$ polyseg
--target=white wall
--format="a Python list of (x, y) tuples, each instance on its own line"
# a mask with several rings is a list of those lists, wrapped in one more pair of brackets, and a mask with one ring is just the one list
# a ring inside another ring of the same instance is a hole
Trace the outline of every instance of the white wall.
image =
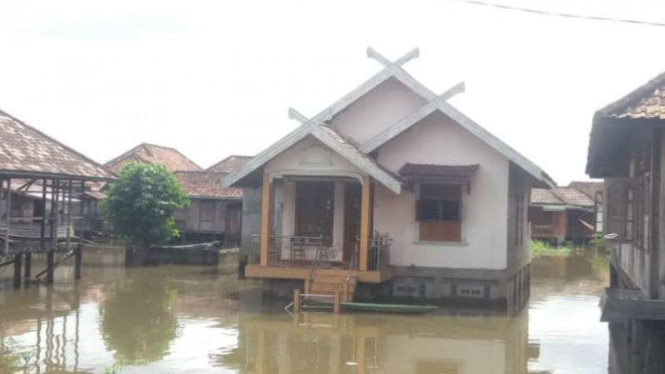
[[(315, 176), (335, 182), (332, 248), (337, 250), (336, 261), (342, 261), (342, 256), (344, 220), (344, 179), (352, 178), (361, 180), (364, 173), (346, 160), (320, 143), (316, 138), (308, 137), (297, 143), (291, 148), (270, 161), (265, 165), (265, 172), (276, 178), (284, 178), (283, 189), (280, 189), (280, 199), (275, 199), (276, 203), (284, 205), (279, 209), (275, 208), (275, 212), (281, 212), (281, 231), (284, 236), (294, 235), (295, 225), (295, 180), (299, 176)], [(290, 255), (290, 251), (285, 247), (282, 254), (285, 259)], [(314, 251), (306, 253), (306, 259), (313, 259)]]
[(391, 248), (391, 264), (400, 266), (445, 267), (485, 269), (506, 269), (507, 220), (509, 161), (476, 137), (440, 113), (436, 112), (380, 148), (378, 160), (381, 165), (396, 173), (405, 163), (460, 165), (480, 164), (471, 184), (471, 193), (463, 195), (463, 243), (422, 243), (417, 241), (417, 223), (415, 219), (415, 195), (406, 189), (399, 197), (382, 186), (377, 186), (374, 209), (374, 229), (388, 234), (394, 239)]
[(377, 134), (418, 109), (427, 103), (424, 99), (392, 77), (359, 99), (343, 111), (337, 114), (330, 122), (331, 126), (358, 144), (362, 144)]

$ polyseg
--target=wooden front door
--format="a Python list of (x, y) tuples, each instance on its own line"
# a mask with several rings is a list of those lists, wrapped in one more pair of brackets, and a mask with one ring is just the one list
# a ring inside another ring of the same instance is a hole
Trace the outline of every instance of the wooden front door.
[(351, 259), (352, 255), (356, 249), (360, 232), (360, 218), (361, 196), (361, 185), (357, 183), (345, 183), (345, 189), (344, 228), (344, 237), (343, 260), (347, 264)]

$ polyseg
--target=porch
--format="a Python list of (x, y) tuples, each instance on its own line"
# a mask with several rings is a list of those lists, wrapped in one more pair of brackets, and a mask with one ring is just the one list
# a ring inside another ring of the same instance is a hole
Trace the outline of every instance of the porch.
[(316, 283), (325, 278), (332, 283), (336, 278), (341, 284), (351, 279), (355, 282), (381, 283), (390, 279), (389, 262), (390, 239), (387, 234), (372, 233), (372, 181), (369, 176), (357, 175), (272, 175), (264, 173), (261, 195), (261, 233), (252, 233), (248, 264), (245, 271), (246, 277), (309, 280)]

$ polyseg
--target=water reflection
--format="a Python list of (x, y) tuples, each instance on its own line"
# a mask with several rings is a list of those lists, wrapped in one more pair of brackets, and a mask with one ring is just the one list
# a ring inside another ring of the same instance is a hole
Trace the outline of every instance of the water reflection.
[(299, 315), (277, 315), (259, 316), (242, 320), (239, 326), (240, 340), (237, 348), (214, 356), (215, 363), (230, 369), (237, 369), (241, 373), (368, 373), (372, 372), (389, 373), (415, 373), (422, 374), (445, 373), (525, 373), (528, 354), (535, 352), (527, 346), (527, 312), (514, 319), (502, 317), (481, 317), (473, 318), (435, 315), (421, 316), (408, 316), (361, 314), (355, 315), (344, 314), (339, 315), (303, 313)]
[(138, 285), (134, 282), (130, 282), (107, 299), (101, 311), (101, 319), (100, 323), (104, 339), (108, 349), (114, 351), (114, 357), (119, 364), (140, 364), (144, 365), (161, 359), (167, 354), (171, 341), (176, 337), (177, 329), (177, 318), (172, 308), (177, 298), (177, 292), (164, 285), (151, 283)]
[[(608, 342), (607, 325), (600, 323), (596, 297), (606, 282), (606, 267), (593, 264), (597, 257), (539, 260), (534, 263), (531, 305), (515, 318), (482, 310), (445, 309), (437, 314), (414, 316), (362, 314), (312, 314), (288, 315), (282, 309), (284, 303), (264, 300), (258, 281), (237, 281), (234, 261), (224, 262), (218, 267), (166, 266), (143, 268), (123, 268), (122, 252), (85, 253), (84, 260), (84, 279), (78, 283), (71, 283), (67, 267), (60, 268), (56, 274), (56, 285), (48, 288), (37, 284), (19, 291), (0, 291), (0, 373), (16, 371), (47, 373), (99, 373), (117, 363), (123, 365), (123, 373), (345, 373), (452, 373), (487, 374), (567, 372), (607, 373)], [(6, 276), (0, 273), (0, 286)]]

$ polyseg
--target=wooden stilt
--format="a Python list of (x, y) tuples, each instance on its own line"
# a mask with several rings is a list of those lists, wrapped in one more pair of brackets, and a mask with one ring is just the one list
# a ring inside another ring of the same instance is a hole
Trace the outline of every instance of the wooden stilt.
[(340, 294), (339, 292), (335, 292), (334, 294), (333, 303), (333, 309), (334, 313), (339, 313), (341, 309)]
[(300, 310), (301, 306), (300, 289), (295, 289), (294, 292), (294, 298), (293, 307), (294, 313), (298, 313)]
[(361, 199), (360, 235), (359, 256), (359, 265), (358, 269), (361, 271), (368, 271), (369, 240), (370, 218), (370, 178), (366, 175), (363, 179)]
[(16, 290), (17, 289), (21, 287), (21, 273), (22, 259), (22, 255), (18, 254), (17, 253), (14, 257), (14, 273), (13, 286)]
[(75, 249), (76, 253), (75, 262), (75, 279), (77, 280), (81, 279), (82, 252), (83, 228), (83, 222), (84, 210), (83, 203), (85, 191), (85, 181), (81, 181), (81, 192), (79, 200), (80, 202), (78, 222), (78, 232), (79, 238), (77, 248)]
[(270, 217), (271, 203), (270, 199), (271, 195), (271, 183), (269, 174), (264, 173), (263, 177), (262, 192), (261, 225), (261, 237), (260, 260), (260, 266), (267, 266), (269, 261), (270, 229)]
[(25, 265), (24, 276), (26, 279), (31, 277), (31, 261), (32, 255), (29, 253), (28, 252), (25, 256)]
[(58, 206), (59, 186), (58, 180), (52, 180), (51, 195), (50, 223), (51, 243), (51, 247), (48, 252), (47, 257), (47, 277), (46, 281), (48, 285), (54, 283), (54, 272), (55, 252), (57, 245)]

